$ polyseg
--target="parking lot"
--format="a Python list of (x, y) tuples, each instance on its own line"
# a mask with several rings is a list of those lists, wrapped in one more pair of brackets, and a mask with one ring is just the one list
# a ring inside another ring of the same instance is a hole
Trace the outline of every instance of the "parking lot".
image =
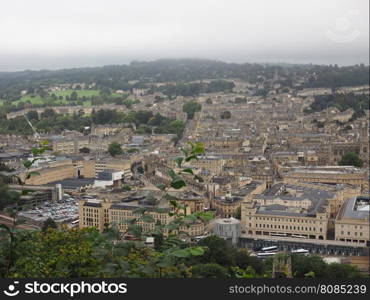
[(40, 224), (49, 218), (52, 218), (55, 222), (59, 223), (63, 223), (72, 221), (78, 219), (79, 214), (78, 211), (78, 204), (77, 200), (68, 196), (63, 198), (63, 200), (59, 202), (46, 202), (41, 204), (36, 208), (19, 212), (19, 216), (23, 217), (29, 220)]

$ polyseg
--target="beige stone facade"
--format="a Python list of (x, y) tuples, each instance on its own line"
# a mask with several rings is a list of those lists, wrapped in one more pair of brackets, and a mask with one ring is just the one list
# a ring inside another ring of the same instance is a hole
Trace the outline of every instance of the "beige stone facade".
[[(127, 232), (128, 226), (127, 220), (134, 218), (138, 218), (140, 215), (134, 212), (139, 207), (134, 205), (125, 205), (121, 203), (117, 203), (105, 201), (93, 200), (81, 200), (79, 203), (79, 224), (80, 228), (95, 227), (99, 229), (99, 231), (103, 231), (106, 225), (115, 226), (123, 234)], [(157, 222), (163, 225), (167, 225), (172, 221), (174, 217), (169, 215), (171, 208), (160, 208), (162, 209), (154, 208), (152, 209), (148, 208), (147, 214), (151, 215), (156, 222), (147, 222), (139, 221), (135, 224), (140, 226), (145, 233), (154, 230)], [(198, 221), (182, 225), (178, 230), (185, 232), (192, 237), (202, 235), (205, 229), (205, 224), (198, 220)], [(168, 230), (164, 228), (163, 233), (167, 234)]]
[(242, 203), (241, 216), (241, 221), (242, 233), (251, 236), (267, 236), (287, 237), (307, 239), (326, 240), (329, 226), (330, 214), (330, 201), (335, 198), (335, 194), (308, 186), (296, 184), (295, 185), (280, 183), (274, 186), (260, 195), (254, 195), (252, 199), (248, 199)]
[(132, 172), (130, 171), (131, 165), (131, 160), (127, 160), (110, 158), (109, 159), (99, 160), (95, 162), (94, 168), (95, 174), (95, 178), (101, 172), (107, 170), (111, 170), (122, 171), (126, 174), (130, 174)]
[[(73, 178), (75, 174), (75, 168), (73, 165), (71, 160), (64, 160), (62, 161), (54, 162), (50, 163), (46, 166), (42, 167), (34, 168), (30, 171), (38, 172), (38, 175), (34, 175), (27, 179), (26, 183), (30, 185), (38, 185), (49, 184), (47, 183), (58, 181), (69, 178)], [(26, 174), (25, 172), (21, 174), (21, 178), (25, 178)]]
[(367, 205), (363, 205), (363, 210), (359, 209), (357, 204), (360, 199), (361, 202), (361, 197), (353, 197), (350, 199), (348, 199), (341, 209), (335, 221), (335, 239), (339, 241), (353, 242), (370, 246), (369, 242), (370, 240), (370, 233), (369, 229), (370, 225), (369, 220), (369, 208), (368, 210), (369, 202), (368, 197), (363, 197), (363, 199), (367, 199)]
[(80, 149), (85, 147), (89, 148), (89, 139), (84, 138), (82, 139), (67, 139), (69, 140), (64, 139), (60, 139), (52, 140), (51, 145), (54, 152), (61, 154), (78, 154)]

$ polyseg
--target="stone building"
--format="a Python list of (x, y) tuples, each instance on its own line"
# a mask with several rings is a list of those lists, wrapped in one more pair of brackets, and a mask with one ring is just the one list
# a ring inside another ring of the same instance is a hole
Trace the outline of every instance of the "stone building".
[(243, 202), (241, 212), (242, 232), (250, 236), (262, 236), (295, 237), (307, 239), (312, 239), (323, 240), (327, 239), (327, 232), (330, 215), (329, 200), (334, 198), (335, 194), (329, 192), (298, 185), (279, 183), (273, 186), (262, 194), (253, 196), (253, 198)]
[(369, 204), (370, 204), (368, 196), (354, 196), (346, 201), (345, 205), (343, 205), (335, 221), (335, 239), (340, 241), (355, 242), (361, 244), (365, 244), (368, 248), (370, 245), (370, 233), (369, 229), (370, 225), (369, 220), (369, 213), (370, 215)]
[(240, 224), (240, 220), (231, 217), (231, 218), (216, 219), (214, 222), (213, 227), (213, 232), (214, 234), (227, 240), (231, 240), (233, 244), (237, 243), (239, 239), (241, 230)]

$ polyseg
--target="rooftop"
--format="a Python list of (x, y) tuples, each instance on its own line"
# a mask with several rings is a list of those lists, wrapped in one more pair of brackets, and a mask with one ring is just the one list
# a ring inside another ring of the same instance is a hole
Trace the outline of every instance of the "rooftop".
[(66, 179), (49, 183), (48, 186), (54, 186), (57, 184), (61, 184), (63, 189), (76, 189), (85, 187), (93, 184), (94, 183), (94, 179), (90, 178), (69, 178), (71, 179)]
[(227, 224), (240, 224), (240, 220), (239, 220), (235, 218), (231, 217), (232, 218), (217, 219), (214, 221), (215, 223), (224, 225)]
[(356, 196), (358, 197), (353, 197), (349, 199), (346, 203), (342, 212), (341, 218), (350, 219), (365, 219), (369, 220), (369, 214), (370, 214), (369, 210), (365, 208), (368, 207), (370, 202), (370, 198), (365, 196)]
[[(273, 186), (263, 194), (254, 196), (256, 200), (283, 200), (287, 205), (274, 204), (268, 205), (262, 205), (258, 203), (254, 204), (258, 207), (257, 214), (289, 215), (294, 216), (298, 216), (315, 217), (317, 213), (325, 212), (325, 207), (328, 203), (328, 199), (335, 197), (334, 193), (311, 187), (282, 183), (278, 183)], [(289, 201), (304, 201), (308, 199), (311, 203), (311, 205), (308, 209), (300, 207), (289, 205)]]

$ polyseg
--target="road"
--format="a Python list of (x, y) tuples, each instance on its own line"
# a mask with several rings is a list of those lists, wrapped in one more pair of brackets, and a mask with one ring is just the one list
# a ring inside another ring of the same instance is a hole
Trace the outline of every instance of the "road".
[[(13, 226), (13, 219), (8, 216), (4, 215), (0, 215), (0, 224), (3, 224), (9, 226)], [(17, 228), (26, 229), (41, 229), (37, 226), (32, 224), (22, 223), (24, 224), (19, 224), (16, 226)]]

